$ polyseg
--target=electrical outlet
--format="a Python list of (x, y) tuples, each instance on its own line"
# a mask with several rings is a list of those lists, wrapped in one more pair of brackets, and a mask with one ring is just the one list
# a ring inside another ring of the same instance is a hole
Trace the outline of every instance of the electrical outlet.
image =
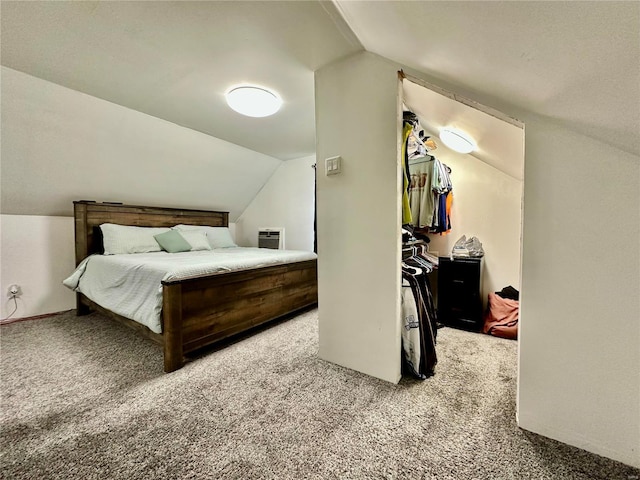
[(20, 286), (16, 284), (14, 284), (9, 286), (8, 292), (8, 296), (11, 297), (16, 297), (21, 295), (22, 294)]

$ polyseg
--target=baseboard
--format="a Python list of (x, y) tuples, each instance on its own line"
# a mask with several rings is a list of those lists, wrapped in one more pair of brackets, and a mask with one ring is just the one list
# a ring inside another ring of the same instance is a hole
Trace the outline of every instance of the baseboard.
[(6, 325), (24, 321), (41, 319), (50, 317), (58, 315), (72, 311), (72, 309), (67, 310), (56, 312), (27, 317), (0, 320), (0, 325)]

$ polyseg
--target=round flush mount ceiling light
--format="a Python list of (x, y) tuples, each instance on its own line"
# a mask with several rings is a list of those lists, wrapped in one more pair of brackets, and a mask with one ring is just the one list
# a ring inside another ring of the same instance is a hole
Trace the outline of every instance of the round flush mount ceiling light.
[(445, 127), (440, 130), (439, 137), (446, 146), (457, 152), (465, 154), (469, 153), (477, 149), (477, 144), (467, 133), (455, 128)]
[(272, 115), (278, 111), (282, 104), (282, 99), (275, 93), (264, 88), (255, 86), (244, 85), (232, 88), (225, 94), (228, 105), (237, 112), (250, 117), (264, 117)]

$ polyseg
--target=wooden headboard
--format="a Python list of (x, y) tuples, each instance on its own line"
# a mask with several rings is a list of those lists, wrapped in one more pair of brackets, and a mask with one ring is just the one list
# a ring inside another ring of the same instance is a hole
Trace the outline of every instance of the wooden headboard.
[(95, 253), (103, 253), (102, 235), (99, 226), (104, 223), (150, 227), (171, 227), (178, 224), (217, 226), (228, 226), (228, 212), (184, 209), (129, 205), (110, 203), (100, 203), (89, 201), (74, 201), (75, 230), (75, 247), (76, 265), (89, 255)]

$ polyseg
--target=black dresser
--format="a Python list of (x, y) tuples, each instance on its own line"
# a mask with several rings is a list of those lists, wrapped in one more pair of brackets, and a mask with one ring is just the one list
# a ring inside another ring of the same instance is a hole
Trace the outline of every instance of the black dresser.
[(481, 330), (483, 325), (482, 304), (482, 258), (460, 258), (440, 257), (438, 269), (438, 321), (445, 325), (477, 331)]

